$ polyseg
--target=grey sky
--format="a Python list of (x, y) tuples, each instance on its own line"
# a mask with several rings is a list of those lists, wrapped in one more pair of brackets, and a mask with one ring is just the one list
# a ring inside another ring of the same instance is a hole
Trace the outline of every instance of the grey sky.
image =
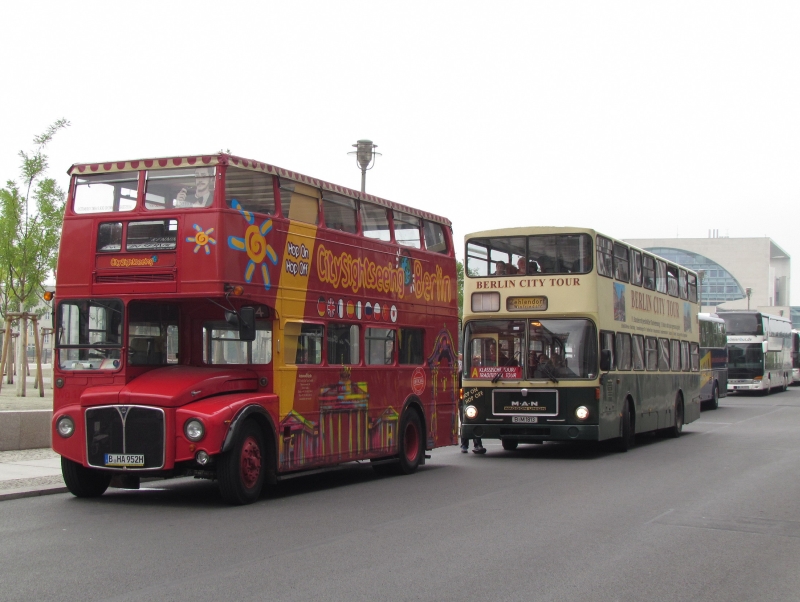
[[(51, 173), (64, 184), (71, 163), (212, 152), (222, 149), (357, 189), (361, 181), (349, 146), (359, 138), (373, 138), (383, 155), (366, 179), (370, 193), (450, 217), (459, 246), (466, 232), (510, 225), (576, 225), (594, 227), (618, 238), (706, 237), (712, 227), (731, 237), (770, 236), (800, 264), (800, 239), (796, 235), (800, 136), (800, 3), (792, 2), (338, 2), (17, 2), (4, 8), (0, 53), (4, 86), (0, 116), (0, 178), (18, 177), (18, 152), (57, 118), (68, 117), (73, 126), (59, 133), (49, 149)], [(792, 302), (800, 305), (800, 277), (792, 277)]]

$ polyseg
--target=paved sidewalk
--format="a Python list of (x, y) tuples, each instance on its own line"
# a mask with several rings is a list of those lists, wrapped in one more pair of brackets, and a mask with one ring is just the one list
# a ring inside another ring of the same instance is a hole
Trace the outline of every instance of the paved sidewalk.
[(60, 457), (50, 449), (32, 449), (26, 450), (0, 452), (0, 501), (66, 492), (67, 490), (61, 475)]

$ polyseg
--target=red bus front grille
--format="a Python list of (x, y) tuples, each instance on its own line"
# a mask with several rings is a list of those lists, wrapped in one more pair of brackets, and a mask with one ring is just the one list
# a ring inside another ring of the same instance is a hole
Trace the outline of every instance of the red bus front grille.
[(97, 275), (95, 279), (95, 283), (100, 284), (127, 283), (132, 282), (156, 282), (175, 281), (175, 273), (161, 273), (159, 274), (130, 274), (108, 275)]

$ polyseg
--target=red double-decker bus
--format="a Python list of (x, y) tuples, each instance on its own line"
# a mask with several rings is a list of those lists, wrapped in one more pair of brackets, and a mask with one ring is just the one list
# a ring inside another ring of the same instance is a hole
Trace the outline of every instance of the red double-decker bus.
[(109, 486), (137, 487), (141, 476), (192, 476), (217, 480), (223, 497), (233, 504), (257, 500), (264, 484), (344, 462), (370, 460), (378, 472), (411, 473), (426, 461), (424, 451), (456, 441), (457, 351), (457, 283), (451, 224), (447, 219), (266, 164), (225, 154), (73, 165), (56, 278), (56, 359), (52, 438), (68, 489), (78, 497), (101, 496)]

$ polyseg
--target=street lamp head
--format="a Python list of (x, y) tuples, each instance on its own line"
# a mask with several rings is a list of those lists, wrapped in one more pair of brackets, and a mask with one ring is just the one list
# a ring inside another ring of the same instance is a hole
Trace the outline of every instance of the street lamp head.
[(371, 140), (365, 139), (356, 141), (358, 143), (351, 145), (357, 149), (354, 153), (348, 153), (351, 154), (355, 154), (358, 164), (362, 170), (369, 170), (374, 162), (375, 158), (379, 154), (373, 150), (378, 147)]

